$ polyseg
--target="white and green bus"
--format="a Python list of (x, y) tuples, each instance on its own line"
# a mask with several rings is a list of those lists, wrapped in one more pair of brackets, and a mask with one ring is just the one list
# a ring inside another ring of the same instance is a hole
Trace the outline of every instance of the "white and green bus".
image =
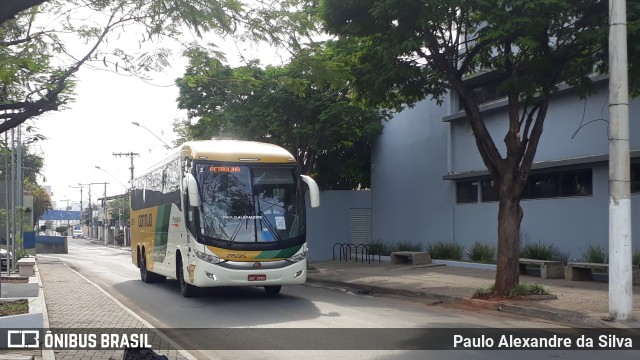
[(131, 195), (131, 230), (132, 262), (139, 268), (142, 281), (149, 283), (171, 278), (178, 280), (182, 294), (187, 297), (195, 295), (198, 288), (224, 286), (261, 286), (271, 295), (279, 293), (282, 285), (302, 284), (306, 281), (307, 261), (305, 193), (308, 189), (311, 208), (319, 206), (319, 193), (317, 185), (310, 177), (299, 174), (294, 157), (286, 150), (275, 145), (255, 142), (227, 140), (185, 142), (167, 158), (134, 180)]

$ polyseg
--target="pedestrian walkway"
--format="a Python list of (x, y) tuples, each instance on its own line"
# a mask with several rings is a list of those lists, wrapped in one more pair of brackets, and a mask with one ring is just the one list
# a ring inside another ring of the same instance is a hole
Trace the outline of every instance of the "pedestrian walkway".
[[(170, 359), (191, 359), (187, 353), (176, 350), (175, 345), (161, 335), (152, 331), (152, 326), (128, 310), (115, 299), (103, 291), (87, 279), (68, 267), (61, 261), (51, 257), (38, 257), (37, 263), (43, 287), (48, 319), (48, 328), (55, 329), (103, 329), (107, 332), (115, 332), (119, 329), (141, 329), (141, 332), (150, 332), (150, 339), (153, 344), (159, 344), (161, 349), (174, 349), (172, 350), (155, 350), (159, 354), (165, 355)], [(123, 350), (55, 350), (54, 355), (56, 360), (78, 360), (83, 359), (98, 360), (121, 360), (123, 356)]]
[(469, 305), (537, 318), (567, 323), (577, 326), (618, 327), (640, 328), (640, 286), (634, 286), (633, 308), (635, 321), (605, 321), (602, 317), (608, 317), (609, 305), (608, 283), (592, 281), (570, 281), (562, 279), (542, 279), (538, 277), (526, 275), (520, 275), (520, 283), (535, 283), (544, 285), (558, 299), (495, 301), (471, 300), (472, 296), (477, 289), (490, 287), (495, 281), (495, 271), (448, 266), (428, 265), (393, 265), (387, 262), (373, 263), (327, 261), (311, 263), (307, 282), (317, 282), (349, 287), (375, 294), (409, 297), (425, 301)]

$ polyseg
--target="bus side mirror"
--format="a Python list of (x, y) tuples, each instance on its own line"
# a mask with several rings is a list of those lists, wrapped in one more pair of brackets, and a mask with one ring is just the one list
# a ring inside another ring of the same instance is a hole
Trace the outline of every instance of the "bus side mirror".
[(300, 175), (301, 179), (308, 185), (310, 196), (310, 204), (312, 208), (318, 207), (320, 206), (320, 202), (319, 189), (316, 182), (310, 177), (305, 175)]
[(195, 178), (192, 174), (188, 173), (186, 176), (187, 187), (187, 191), (189, 202), (191, 207), (196, 207), (200, 206), (200, 198), (198, 190), (198, 186)]

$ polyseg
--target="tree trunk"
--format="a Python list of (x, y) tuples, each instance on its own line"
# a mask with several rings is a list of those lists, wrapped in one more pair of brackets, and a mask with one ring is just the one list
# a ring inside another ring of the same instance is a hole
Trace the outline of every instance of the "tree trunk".
[(520, 203), (520, 192), (515, 190), (515, 184), (505, 184), (501, 181), (500, 190), (499, 208), (498, 219), (498, 255), (497, 267), (494, 290), (497, 294), (504, 294), (519, 283), (519, 249), (520, 227), (523, 216), (523, 212)]

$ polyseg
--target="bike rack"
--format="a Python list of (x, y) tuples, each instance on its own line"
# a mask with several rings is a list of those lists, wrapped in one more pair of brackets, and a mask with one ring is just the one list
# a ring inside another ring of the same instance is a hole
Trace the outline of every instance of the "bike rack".
[(341, 263), (344, 257), (345, 262), (347, 262), (353, 258), (355, 262), (358, 262), (358, 254), (360, 254), (360, 259), (363, 264), (365, 260), (370, 264), (373, 258), (375, 262), (375, 254), (374, 249), (377, 250), (378, 258), (378, 262), (381, 263), (381, 249), (378, 245), (366, 244), (338, 243), (334, 243), (332, 253), (334, 262), (336, 259), (336, 247), (339, 247), (339, 260)]

